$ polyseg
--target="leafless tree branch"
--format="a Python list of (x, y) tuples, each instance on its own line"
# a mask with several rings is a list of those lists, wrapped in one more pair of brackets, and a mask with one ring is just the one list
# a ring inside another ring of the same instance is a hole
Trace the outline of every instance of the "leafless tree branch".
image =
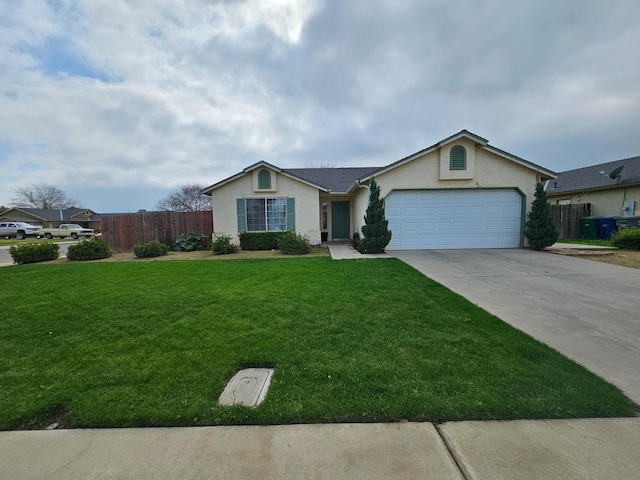
[(195, 183), (186, 184), (178, 188), (172, 193), (159, 201), (156, 206), (156, 209), (163, 210), (183, 212), (202, 211), (212, 210), (211, 197), (201, 194), (202, 186)]
[(68, 196), (67, 192), (60, 188), (49, 184), (30, 184), (28, 187), (17, 187), (11, 200), (12, 206), (18, 208), (22, 207), (26, 208), (49, 209), (63, 209), (77, 207), (81, 202)]

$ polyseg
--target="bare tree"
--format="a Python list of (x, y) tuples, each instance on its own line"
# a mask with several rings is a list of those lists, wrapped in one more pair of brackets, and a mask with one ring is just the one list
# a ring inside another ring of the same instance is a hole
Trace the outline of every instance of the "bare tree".
[(155, 209), (183, 212), (202, 211), (212, 210), (211, 197), (201, 194), (202, 186), (195, 183), (186, 184), (178, 188), (172, 193), (158, 202)]
[(17, 187), (14, 193), (15, 196), (11, 200), (13, 207), (19, 207), (43, 209), (63, 209), (75, 207), (81, 202), (68, 196), (66, 192), (60, 188), (49, 184), (32, 184), (27, 187)]
[(336, 164), (330, 163), (322, 163), (316, 164), (310, 163), (306, 165), (306, 168), (319, 168), (323, 169), (332, 168), (336, 168)]

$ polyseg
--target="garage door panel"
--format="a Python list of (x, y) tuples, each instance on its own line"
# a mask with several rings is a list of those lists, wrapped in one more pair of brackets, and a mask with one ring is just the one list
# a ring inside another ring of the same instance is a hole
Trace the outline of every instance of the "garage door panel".
[(520, 246), (522, 222), (521, 217), (522, 201), (520, 196), (514, 189), (478, 190), (446, 190), (403, 192), (391, 192), (385, 200), (386, 209), (389, 226), (393, 233), (388, 249), (438, 249), (461, 248), (516, 248)]

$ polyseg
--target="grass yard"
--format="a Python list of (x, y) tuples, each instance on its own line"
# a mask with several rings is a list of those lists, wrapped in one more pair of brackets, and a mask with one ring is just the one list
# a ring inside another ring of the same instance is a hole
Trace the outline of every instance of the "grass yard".
[[(0, 429), (41, 427), (57, 419), (66, 427), (105, 427), (332, 422), (411, 421), (632, 416), (635, 407), (618, 389), (395, 259), (338, 261), (320, 257), (207, 262), (201, 261), (97, 263), (12, 266), (0, 269), (0, 299), (3, 311), (0, 333)], [(217, 406), (217, 400), (231, 374), (245, 366), (274, 366), (276, 372), (264, 403), (256, 408)]]

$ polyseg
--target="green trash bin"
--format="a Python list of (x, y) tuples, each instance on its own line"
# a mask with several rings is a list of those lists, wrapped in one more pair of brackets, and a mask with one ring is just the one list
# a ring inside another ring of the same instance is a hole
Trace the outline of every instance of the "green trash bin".
[(589, 217), (584, 217), (580, 219), (580, 224), (581, 238), (591, 240), (598, 240), (599, 236), (598, 217), (591, 216)]

